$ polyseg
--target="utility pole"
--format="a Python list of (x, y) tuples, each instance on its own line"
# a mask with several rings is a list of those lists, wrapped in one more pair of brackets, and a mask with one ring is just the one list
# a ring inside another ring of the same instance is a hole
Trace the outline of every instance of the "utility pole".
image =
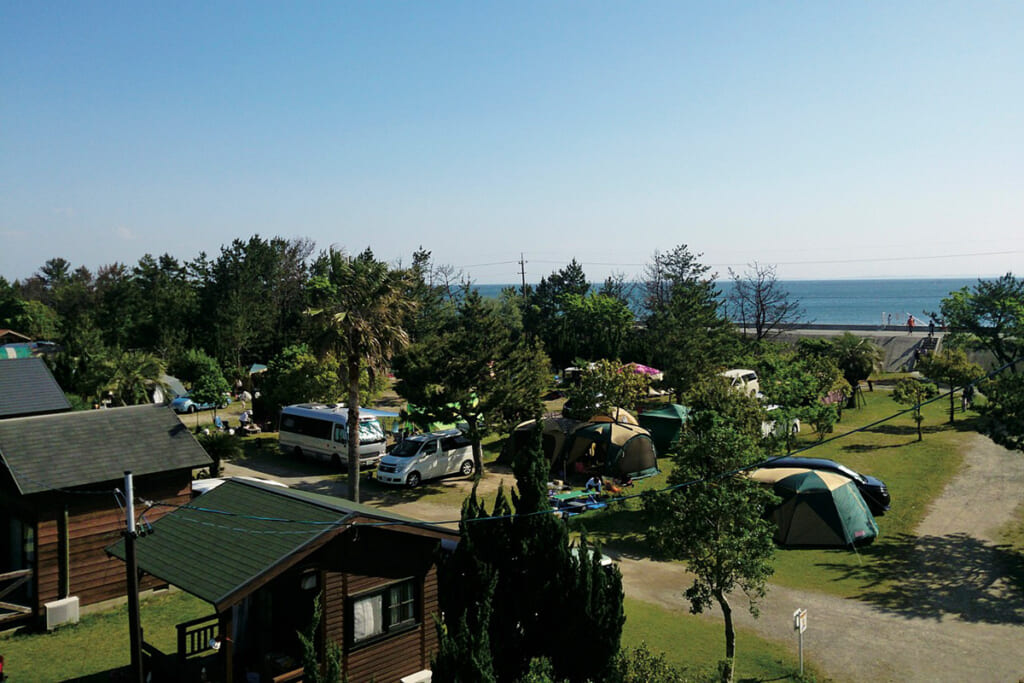
[(520, 269), (521, 279), (522, 285), (521, 292), (525, 297), (525, 285), (526, 287), (525, 278), (525, 265), (527, 262), (525, 261), (523, 253), (521, 251), (521, 256), (519, 261)]
[(127, 527), (124, 533), (127, 580), (128, 613), (129, 621), (131, 660), (131, 673), (129, 679), (138, 683), (144, 683), (139, 597), (139, 585), (135, 542), (137, 536), (134, 515), (134, 505), (133, 482), (131, 471), (125, 471), (126, 520)]

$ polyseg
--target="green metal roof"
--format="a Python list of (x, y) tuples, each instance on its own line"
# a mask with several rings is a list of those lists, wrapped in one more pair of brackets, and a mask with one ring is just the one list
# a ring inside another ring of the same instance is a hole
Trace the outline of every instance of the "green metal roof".
[[(245, 589), (261, 578), (274, 575), (291, 565), (293, 560), (308, 553), (347, 528), (343, 523), (357, 516), (410, 525), (423, 524), (412, 519), (334, 497), (233, 479), (194, 500), (190, 506), (177, 509), (152, 524), (152, 533), (139, 538), (136, 545), (138, 568), (219, 607), (228, 605), (251, 592)], [(124, 559), (124, 541), (107, 548), (112, 555)], [(458, 535), (452, 531), (431, 528), (439, 535)]]
[(149, 404), (122, 408), (71, 412), (0, 420), (0, 462), (7, 467), (19, 492), (26, 495), (58, 488), (68, 488), (121, 480), (126, 470), (138, 476), (176, 470), (209, 466), (210, 458), (169, 407)]

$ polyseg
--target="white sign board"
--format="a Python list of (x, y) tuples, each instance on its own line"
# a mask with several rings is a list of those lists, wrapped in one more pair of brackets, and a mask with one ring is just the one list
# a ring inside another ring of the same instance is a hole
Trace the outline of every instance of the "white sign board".
[(797, 630), (801, 633), (805, 632), (807, 628), (807, 610), (802, 608), (797, 610), (793, 613), (794, 625), (794, 630)]

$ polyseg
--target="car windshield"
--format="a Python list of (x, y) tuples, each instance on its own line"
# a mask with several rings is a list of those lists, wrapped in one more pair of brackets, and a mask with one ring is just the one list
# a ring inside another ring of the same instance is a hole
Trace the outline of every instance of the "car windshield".
[(391, 456), (402, 458), (414, 457), (418, 452), (423, 442), (409, 439), (401, 442), (390, 452)]
[(359, 421), (359, 436), (361, 441), (380, 440), (384, 438), (384, 432), (378, 420)]

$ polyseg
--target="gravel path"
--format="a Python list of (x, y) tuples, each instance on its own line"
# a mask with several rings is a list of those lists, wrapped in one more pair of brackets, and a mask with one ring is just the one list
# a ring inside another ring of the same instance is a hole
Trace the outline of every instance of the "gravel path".
[[(838, 681), (1017, 681), (1024, 677), (1024, 595), (1006, 584), (1004, 573), (1009, 563), (1022, 563), (1021, 558), (996, 545), (991, 535), (1009, 519), (1024, 490), (1024, 455), (1003, 449), (982, 436), (972, 435), (963, 470), (939, 497), (919, 527), (916, 539), (907, 539), (908, 551), (897, 567), (886, 568), (902, 577), (896, 590), (869, 591), (857, 601), (772, 585), (757, 620), (750, 617), (743, 600), (734, 611), (738, 623), (796, 653), (796, 636), (792, 629), (792, 612), (798, 607), (807, 608), (809, 625), (804, 640), (806, 657), (813, 659), (827, 675)], [(682, 592), (692, 581), (679, 564), (622, 558), (619, 562), (628, 596), (688, 611)], [(721, 619), (717, 610), (709, 618)]]

